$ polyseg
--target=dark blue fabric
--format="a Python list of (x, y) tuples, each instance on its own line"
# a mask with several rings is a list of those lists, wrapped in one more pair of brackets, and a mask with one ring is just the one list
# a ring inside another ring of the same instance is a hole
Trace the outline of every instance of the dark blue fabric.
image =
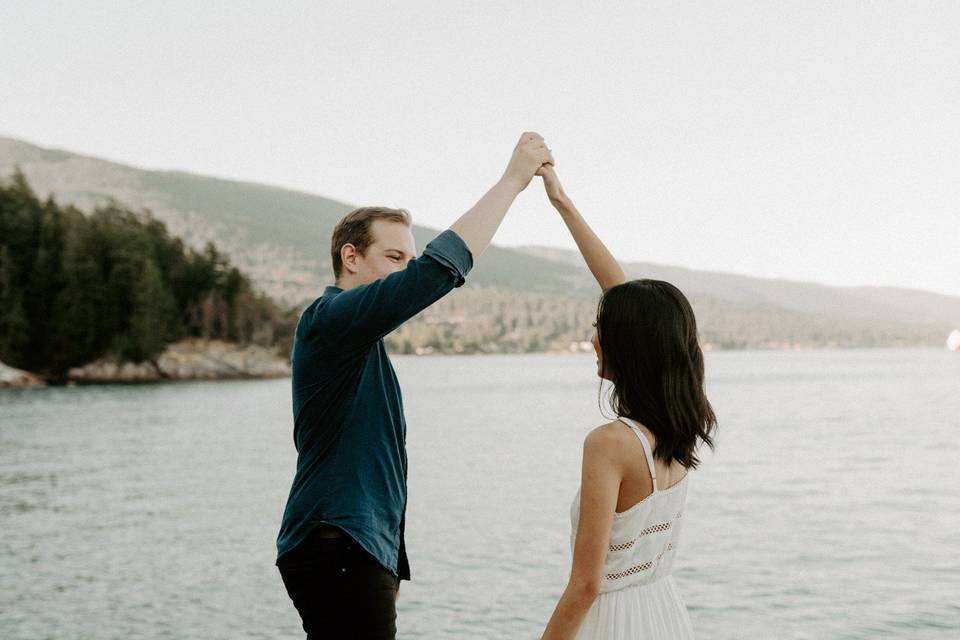
[(323, 522), (344, 530), (387, 569), (402, 579), (410, 579), (403, 540), (407, 461), (405, 445), (406, 428), (400, 387), (381, 338), (461, 284), (474, 263), (469, 249), (456, 233), (447, 229), (427, 245), (419, 258), (410, 261), (405, 269), (384, 278), (346, 291), (332, 285), (302, 313), (295, 333), (292, 356), (292, 386), (295, 446), (298, 452), (297, 467), (277, 540), (278, 559), (301, 543), (315, 526)]

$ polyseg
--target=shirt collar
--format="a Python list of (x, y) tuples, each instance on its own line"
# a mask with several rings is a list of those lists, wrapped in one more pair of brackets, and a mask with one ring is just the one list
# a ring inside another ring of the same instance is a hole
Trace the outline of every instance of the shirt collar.
[(333, 295), (339, 293), (344, 290), (334, 285), (331, 285), (326, 287), (323, 294), (324, 296)]

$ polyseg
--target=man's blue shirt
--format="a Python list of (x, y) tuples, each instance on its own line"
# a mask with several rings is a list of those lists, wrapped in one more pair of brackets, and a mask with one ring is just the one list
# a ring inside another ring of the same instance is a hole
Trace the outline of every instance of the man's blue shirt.
[(383, 337), (462, 283), (474, 263), (469, 249), (456, 233), (447, 229), (427, 245), (419, 258), (410, 261), (404, 270), (346, 291), (332, 285), (302, 312), (295, 334), (292, 355), (292, 386), (295, 446), (298, 452), (297, 467), (277, 540), (278, 559), (298, 545), (317, 524), (330, 524), (343, 530), (400, 579), (410, 579), (403, 538), (407, 463), (405, 443), (406, 428), (400, 387), (383, 343)]

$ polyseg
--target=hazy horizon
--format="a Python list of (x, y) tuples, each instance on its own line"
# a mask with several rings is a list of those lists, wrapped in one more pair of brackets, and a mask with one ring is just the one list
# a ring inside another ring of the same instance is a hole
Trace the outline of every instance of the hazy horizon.
[[(446, 5), (442, 12), (423, 4), (291, 5), (279, 12), (266, 3), (244, 3), (224, 12), (179, 2), (160, 6), (13, 2), (0, 6), (0, 95), (0, 135), (150, 170), (173, 170), (295, 189), (352, 204), (390, 204), (410, 208), (417, 224), (442, 229), (470, 206), (498, 177), (521, 130), (537, 129), (554, 149), (561, 178), (588, 220), (619, 258), (717, 272), (845, 286), (892, 286), (960, 296), (960, 123), (952, 114), (960, 100), (959, 6), (954, 3), (897, 4), (759, 3), (707, 6), (690, 3), (621, 8), (567, 2), (545, 8), (498, 3)], [(575, 247), (534, 181), (520, 197), (494, 240), (501, 246)]]

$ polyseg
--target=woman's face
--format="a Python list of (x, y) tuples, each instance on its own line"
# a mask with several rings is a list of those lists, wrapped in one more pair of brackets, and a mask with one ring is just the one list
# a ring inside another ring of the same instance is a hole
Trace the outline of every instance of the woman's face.
[(603, 356), (596, 327), (596, 323), (594, 323), (594, 331), (591, 338), (591, 342), (596, 353), (597, 375), (602, 378), (604, 377), (603, 372)]

